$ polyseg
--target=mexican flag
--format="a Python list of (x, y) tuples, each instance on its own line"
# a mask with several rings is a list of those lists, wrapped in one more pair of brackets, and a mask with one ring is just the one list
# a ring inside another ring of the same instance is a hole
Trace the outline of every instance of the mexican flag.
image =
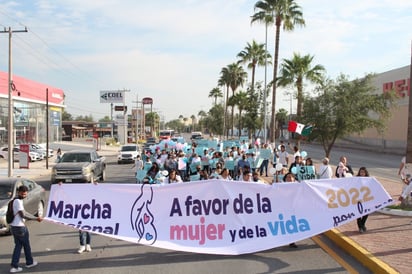
[(305, 125), (303, 124), (298, 123), (295, 121), (289, 121), (288, 127), (288, 131), (290, 132), (294, 132), (300, 134), (301, 134), (303, 129), (304, 129)]
[(305, 126), (301, 133), (302, 136), (309, 136), (312, 131), (313, 128), (310, 124), (309, 126)]

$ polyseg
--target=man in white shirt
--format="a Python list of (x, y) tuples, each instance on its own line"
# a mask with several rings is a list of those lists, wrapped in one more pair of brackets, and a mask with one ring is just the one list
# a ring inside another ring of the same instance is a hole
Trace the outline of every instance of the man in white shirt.
[(18, 198), (14, 199), (13, 204), (13, 210), (14, 218), (10, 225), (11, 232), (14, 238), (15, 246), (13, 252), (10, 272), (13, 273), (21, 272), (23, 269), (19, 265), (20, 256), (22, 248), (24, 248), (25, 255), (26, 261), (26, 267), (29, 268), (36, 266), (38, 264), (35, 260), (34, 262), (31, 252), (29, 237), (29, 232), (25, 224), (25, 220), (36, 220), (40, 223), (43, 219), (40, 217), (36, 217), (26, 212), (23, 205), (23, 199), (27, 198), (28, 190), (27, 186), (22, 185), (18, 189)]
[(284, 145), (281, 145), (280, 150), (278, 153), (279, 164), (280, 163), (281, 163), (283, 167), (288, 167), (289, 157), (289, 155), (287, 151), (286, 150)]

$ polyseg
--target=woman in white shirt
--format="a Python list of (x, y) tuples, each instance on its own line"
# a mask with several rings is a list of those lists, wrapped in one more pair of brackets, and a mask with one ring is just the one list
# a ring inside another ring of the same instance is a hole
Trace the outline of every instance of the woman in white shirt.
[(331, 179), (333, 175), (332, 169), (330, 165), (329, 164), (329, 160), (326, 156), (322, 161), (322, 165), (320, 165), (319, 172), (318, 171), (319, 179)]

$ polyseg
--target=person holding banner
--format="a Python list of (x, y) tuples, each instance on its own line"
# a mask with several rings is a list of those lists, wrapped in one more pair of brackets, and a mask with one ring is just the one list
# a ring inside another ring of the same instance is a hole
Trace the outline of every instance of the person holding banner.
[(227, 181), (231, 181), (233, 180), (231, 176), (230, 175), (229, 170), (227, 168), (223, 168), (220, 174), (219, 179)]
[[(295, 175), (292, 173), (291, 172), (287, 173), (283, 178), (283, 181), (288, 183), (292, 183), (296, 182)], [(298, 247), (295, 242), (291, 243), (289, 245), (290, 248), (296, 248)], [(296, 156), (299, 157), (301, 156)]]
[[(365, 215), (359, 218), (357, 218), (357, 222), (358, 228), (360, 233), (363, 233), (367, 231), (365, 224), (368, 218), (368, 214)], [(369, 173), (366, 167), (360, 167), (357, 176), (360, 177), (369, 177)]]
[(175, 183), (179, 183), (183, 182), (182, 178), (178, 175), (177, 176), (177, 171), (175, 169), (171, 169), (169, 172), (168, 176), (166, 180), (167, 185), (168, 184)]

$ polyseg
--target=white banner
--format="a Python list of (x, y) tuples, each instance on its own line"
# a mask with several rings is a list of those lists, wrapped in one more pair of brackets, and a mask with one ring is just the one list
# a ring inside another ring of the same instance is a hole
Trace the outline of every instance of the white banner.
[(283, 183), (268, 185), (246, 182), (213, 180), (163, 185), (115, 184), (72, 184), (52, 185), (51, 189), (46, 220), (67, 225), (107, 236), (141, 244), (181, 251), (216, 254), (245, 254), (273, 248), (301, 240), (321, 233), (393, 203), (392, 198), (374, 177), (353, 177), (339, 179), (306, 181), (299, 183)]

